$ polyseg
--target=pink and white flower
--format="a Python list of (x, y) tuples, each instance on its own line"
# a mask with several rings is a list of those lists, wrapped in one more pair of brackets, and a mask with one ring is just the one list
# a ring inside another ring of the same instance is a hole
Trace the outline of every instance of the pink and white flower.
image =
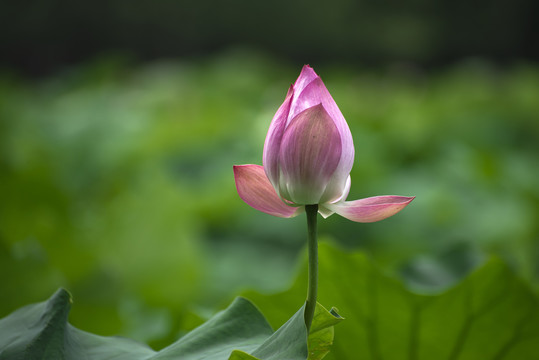
[(350, 174), (354, 159), (354, 147), (351, 132), (345, 119), (321, 79), (312, 68), (305, 65), (296, 81), (290, 88), (283, 103), (277, 111), (270, 125), (265, 141), (263, 155), (263, 165), (244, 165), (234, 166), (234, 173), (238, 194), (249, 206), (268, 214), (280, 217), (293, 217), (304, 211), (304, 206), (318, 204), (319, 213), (325, 217), (335, 213), (353, 221), (362, 222), (373, 222), (382, 220), (397, 213), (410, 203), (415, 197), (395, 196), (378, 196), (352, 201), (346, 201), (351, 185)]

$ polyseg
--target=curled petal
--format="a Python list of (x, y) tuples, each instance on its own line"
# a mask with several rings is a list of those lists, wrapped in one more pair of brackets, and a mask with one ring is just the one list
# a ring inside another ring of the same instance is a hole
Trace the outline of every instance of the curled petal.
[(351, 186), (351, 179), (350, 174), (347, 178), (345, 185), (345, 187), (342, 196), (335, 202), (340, 201), (345, 201), (349, 194)]
[(366, 223), (379, 221), (389, 217), (397, 213), (409, 204), (415, 197), (393, 196), (378, 196), (357, 200), (340, 202), (333, 204), (325, 204), (326, 208), (348, 219), (353, 221)]
[(334, 211), (329, 210), (323, 205), (319, 205), (318, 213), (325, 219), (334, 214)]
[[(343, 203), (346, 199), (349, 193), (351, 185), (351, 178), (352, 177), (348, 176), (345, 186), (344, 190), (340, 198), (339, 198), (335, 201), (332, 202), (335, 203), (342, 201)], [(334, 212), (326, 207), (322, 202), (320, 205), (319, 203), (319, 211), (318, 211), (322, 216), (323, 218), (327, 218), (333, 214)]]
[(275, 190), (266, 175), (263, 167), (259, 165), (240, 165), (233, 167), (236, 186), (239, 195), (242, 200), (255, 209), (274, 216), (287, 218), (295, 216), (302, 212), (303, 208), (289, 206), (284, 203), (277, 194)]

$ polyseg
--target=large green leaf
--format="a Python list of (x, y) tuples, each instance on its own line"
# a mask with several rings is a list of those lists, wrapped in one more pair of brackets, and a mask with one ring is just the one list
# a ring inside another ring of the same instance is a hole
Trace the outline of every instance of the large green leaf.
[(146, 359), (154, 353), (150, 348), (129, 339), (97, 336), (77, 329), (68, 324), (67, 319), (71, 305), (71, 297), (67, 291), (60, 289), (46, 302), (26, 306), (16, 311), (0, 321), (0, 359), (7, 360), (53, 359), (57, 360), (72, 359), (99, 359), (112, 358), (120, 360), (131, 360)]
[[(60, 289), (46, 302), (27, 306), (16, 311), (0, 321), (0, 360), (29, 360), (33, 359), (48, 360), (104, 360), (108, 359), (121, 360), (164, 360), (168, 359), (197, 360), (234, 360), (249, 359), (272, 360), (306, 360), (308, 356), (307, 335), (304, 317), (304, 306), (298, 312), (274, 333), (272, 329), (258, 309), (246, 299), (239, 297), (226, 309), (167, 348), (157, 352), (144, 345), (128, 339), (117, 337), (102, 337), (76, 329), (67, 322), (69, 311), (71, 307), (71, 297), (67, 291)], [(308, 358), (314, 360), (321, 358), (333, 339), (333, 325), (340, 321), (340, 317), (335, 313), (330, 313), (319, 305), (313, 323), (313, 331), (308, 342), (317, 345), (317, 351), (321, 356)]]
[[(259, 359), (270, 360), (283, 360), (304, 357), (307, 353), (307, 345), (303, 340), (307, 334), (304, 322), (304, 306), (295, 315), (261, 346), (252, 354), (259, 357), (253, 356), (241, 351), (235, 351), (229, 360), (255, 360)], [(310, 333), (308, 339), (308, 360), (318, 360), (323, 358), (329, 351), (329, 349), (333, 343), (334, 330), (333, 326), (341, 322), (344, 319), (337, 313), (335, 309), (327, 310), (321, 305), (317, 304)]]
[[(539, 301), (533, 292), (501, 261), (492, 259), (452, 289), (437, 295), (420, 295), (410, 291), (398, 281), (384, 274), (363, 253), (346, 253), (323, 243), (320, 247), (320, 283), (319, 290), (320, 302), (337, 305), (347, 320), (338, 329), (335, 343), (328, 358), (338, 359), (385, 360), (430, 360), (434, 359), (453, 360), (526, 360), (539, 359)], [(260, 305), (271, 321), (280, 321), (292, 305), (293, 299), (300, 297), (305, 292), (306, 274), (302, 273), (289, 291), (269, 297), (253, 294), (247, 295)]]

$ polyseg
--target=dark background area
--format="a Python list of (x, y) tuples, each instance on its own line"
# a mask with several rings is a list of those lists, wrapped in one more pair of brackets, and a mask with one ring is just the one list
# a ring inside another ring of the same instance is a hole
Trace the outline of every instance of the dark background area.
[(67, 65), (72, 65), (113, 53), (138, 62), (171, 57), (208, 55), (233, 46), (245, 46), (264, 50), (286, 59), (302, 62), (360, 63), (366, 65), (378, 65), (398, 61), (410, 62), (423, 67), (446, 65), (462, 58), (479, 57), (505, 64), (524, 59), (539, 60), (538, 32), (538, 2), (533, 0), (467, 0), (354, 1), (350, 0), (324, 1), (291, 1), (286, 0), (266, 1), (238, 0), (224, 1), (164, 0), (160, 1), (120, 0), (106, 1), (27, 0), (23, 1), (4, 1), (0, 3), (0, 36), (1, 48), (0, 67), (28, 75), (42, 75), (51, 73)]

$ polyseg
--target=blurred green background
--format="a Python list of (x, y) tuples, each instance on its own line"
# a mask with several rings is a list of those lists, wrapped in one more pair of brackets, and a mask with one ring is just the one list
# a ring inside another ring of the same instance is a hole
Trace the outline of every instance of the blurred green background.
[(536, 38), (537, 22), (532, 21), (537, 5), (531, 1), (426, 2), (422, 1), (256, 3), (239, 0), (231, 3), (113, 1), (76, 4), (52, 1), (0, 4), (3, 50), (0, 67), (0, 317), (27, 303), (44, 300), (61, 285), (72, 292), (75, 302), (70, 321), (81, 329), (103, 335), (122, 334), (161, 348), (248, 288), (269, 294), (287, 288), (296, 273), (306, 235), (304, 218), (280, 219), (254, 211), (236, 195), (231, 165), (261, 162), (263, 142), (272, 117), (304, 63), (310, 63), (324, 80), (348, 122), (354, 137), (356, 156), (349, 199), (386, 194), (418, 196), (410, 206), (396, 216), (375, 224), (356, 224), (335, 215), (320, 223), (320, 236), (347, 249), (362, 249), (381, 267), (419, 292), (435, 292), (449, 287), (493, 254), (501, 257), (535, 288), (539, 283), (539, 71)]

